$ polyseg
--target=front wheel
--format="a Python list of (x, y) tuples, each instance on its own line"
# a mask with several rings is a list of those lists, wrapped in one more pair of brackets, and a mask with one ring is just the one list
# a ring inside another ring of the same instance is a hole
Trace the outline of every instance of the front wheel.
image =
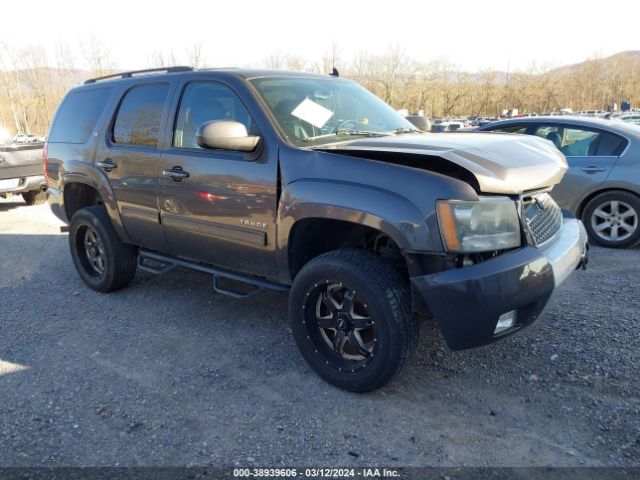
[(106, 211), (103, 206), (92, 206), (78, 210), (72, 217), (69, 232), (69, 241), (71, 253), (77, 271), (88, 286), (94, 290), (101, 292), (113, 291), (124, 287), (129, 284), (135, 275), (137, 264), (137, 251), (135, 247), (122, 243), (116, 232)]
[(348, 390), (360, 392), (383, 387), (405, 365), (417, 343), (418, 333), (417, 321), (411, 313), (409, 288), (405, 279), (394, 269), (369, 252), (357, 250), (337, 250), (317, 257), (304, 266), (295, 279), (289, 299), (289, 315), (294, 338), (305, 360), (324, 379), (335, 386)]
[(583, 211), (582, 220), (591, 240), (607, 247), (622, 248), (633, 246), (640, 241), (640, 197), (625, 191), (607, 191), (596, 196), (588, 202)]

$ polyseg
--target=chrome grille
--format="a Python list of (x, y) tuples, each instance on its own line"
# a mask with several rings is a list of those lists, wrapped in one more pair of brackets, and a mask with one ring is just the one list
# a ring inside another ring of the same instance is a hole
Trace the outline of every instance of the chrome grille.
[(561, 210), (549, 194), (544, 193), (525, 200), (523, 204), (523, 213), (526, 225), (530, 233), (535, 246), (540, 246), (553, 239), (562, 227), (563, 218)]

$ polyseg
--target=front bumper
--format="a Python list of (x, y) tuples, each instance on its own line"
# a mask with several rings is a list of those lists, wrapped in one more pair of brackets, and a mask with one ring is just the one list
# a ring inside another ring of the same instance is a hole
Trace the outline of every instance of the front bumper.
[[(588, 262), (588, 247), (586, 231), (579, 220), (565, 218), (558, 238), (545, 248), (540, 249), (529, 246), (503, 254), (475, 265), (412, 278), (413, 295), (419, 295), (435, 318), (449, 347), (454, 350), (471, 348), (487, 344), (533, 323), (543, 310), (555, 288), (565, 281), (574, 269)], [(499, 316), (512, 310), (516, 311), (517, 320), (514, 326), (498, 335), (494, 335)]]

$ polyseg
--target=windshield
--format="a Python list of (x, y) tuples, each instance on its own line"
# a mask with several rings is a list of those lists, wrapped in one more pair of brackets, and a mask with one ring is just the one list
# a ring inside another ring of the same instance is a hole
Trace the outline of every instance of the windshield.
[(250, 80), (261, 96), (290, 142), (298, 147), (311, 146), (345, 140), (355, 136), (379, 136), (418, 131), (416, 127), (380, 99), (361, 86), (353, 82), (334, 78), (278, 78), (270, 77)]

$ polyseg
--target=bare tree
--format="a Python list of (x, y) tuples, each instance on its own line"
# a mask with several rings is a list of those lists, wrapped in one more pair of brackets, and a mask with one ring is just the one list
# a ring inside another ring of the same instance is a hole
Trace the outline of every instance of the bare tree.
[(180, 64), (173, 50), (166, 52), (158, 50), (154, 50), (148, 58), (148, 66), (151, 68), (159, 68), (172, 67)]
[(31, 87), (32, 93), (31, 97), (34, 113), (32, 116), (31, 128), (38, 132), (43, 132), (48, 128), (49, 120), (53, 114), (53, 106), (55, 93), (53, 85), (53, 81), (50, 68), (48, 66), (48, 60), (46, 52), (42, 46), (32, 46), (25, 49), (23, 56), (25, 77)]
[(17, 126), (17, 132), (22, 131), (28, 134), (30, 131), (26, 106), (22, 90), (19, 60), (20, 54), (15, 48), (11, 48), (8, 44), (4, 43), (4, 53), (9, 60), (12, 66), (15, 84), (14, 82), (17, 95), (17, 101), (20, 108), (19, 126)]
[(285, 61), (286, 69), (288, 70), (303, 71), (308, 69), (307, 62), (304, 58), (297, 56), (291, 55), (287, 55)]
[(327, 74), (332, 72), (334, 68), (341, 70), (342, 64), (341, 66), (342, 60), (340, 56), (340, 50), (338, 45), (336, 41), (332, 41), (332, 42), (329, 48), (322, 57), (320, 64), (319, 73)]
[(86, 62), (94, 75), (99, 76), (110, 73), (115, 68), (115, 64), (111, 56), (111, 47), (102, 40), (92, 35), (91, 35), (86, 42), (83, 42), (82, 53)]
[[(446, 60), (416, 61), (408, 58), (403, 49), (396, 45), (379, 54), (359, 51), (348, 61), (343, 57), (335, 40), (319, 58), (311, 59), (277, 50), (261, 62), (263, 66), (276, 69), (311, 70), (324, 74), (337, 67), (342, 77), (354, 79), (396, 108), (423, 110), (431, 115), (494, 115), (506, 108), (517, 108), (523, 112), (545, 112), (569, 106), (575, 110), (597, 108), (627, 100), (636, 105), (640, 102), (640, 57), (627, 53), (607, 58), (595, 56), (580, 64), (560, 68), (556, 65), (533, 64), (525, 70), (491, 71), (468, 73)], [(83, 60), (96, 76), (110, 73), (114, 66), (109, 45), (95, 37), (91, 37), (76, 49), (60, 43), (49, 46), (37, 45), (19, 49), (0, 41), (0, 124), (19, 133), (46, 132), (56, 106), (66, 91), (87, 74), (76, 67), (76, 61)], [(150, 66), (167, 67), (176, 65), (180, 59), (173, 50), (156, 50), (149, 53), (147, 59)], [(202, 67), (205, 62), (201, 43), (194, 43), (182, 53), (193, 67)]]
[(397, 85), (403, 81), (403, 77), (410, 75), (410, 65), (403, 49), (397, 45), (389, 48), (383, 56), (377, 58), (377, 76), (383, 87), (383, 100), (388, 103), (394, 103)]
[(0, 62), (0, 66), (3, 72), (3, 86), (12, 111), (12, 116), (16, 133), (20, 132), (20, 124), (19, 122), (15, 104), (13, 98), (8, 78), (7, 70), (3, 62)]
[(206, 62), (202, 52), (202, 43), (198, 42), (191, 45), (186, 51), (188, 62), (188, 64), (194, 68), (202, 68)]
[(284, 69), (286, 64), (286, 56), (281, 53), (282, 52), (277, 51), (270, 54), (264, 61), (265, 67), (271, 69)]

